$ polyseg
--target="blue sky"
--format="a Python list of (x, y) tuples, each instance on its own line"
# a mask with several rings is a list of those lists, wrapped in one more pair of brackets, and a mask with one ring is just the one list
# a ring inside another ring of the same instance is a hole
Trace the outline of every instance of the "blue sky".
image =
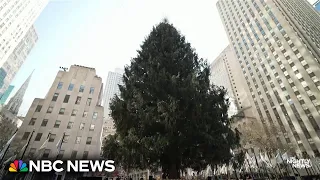
[(29, 108), (34, 98), (44, 98), (50, 87), (58, 71), (60, 66), (68, 67), (73, 64), (77, 64), (96, 68), (98, 74), (105, 82), (108, 71), (112, 71), (116, 68), (123, 68), (124, 65), (130, 63), (131, 58), (136, 56), (136, 51), (153, 26), (158, 23), (165, 17), (176, 26), (197, 51), (200, 57), (207, 59), (211, 63), (228, 44), (227, 38), (215, 5), (217, 0), (114, 0), (52, 0), (38, 18), (34, 25), (38, 34), (39, 39), (36, 45), (21, 68), (12, 84), (16, 86), (11, 95), (13, 95), (33, 70), (35, 70), (27, 91), (22, 105), (19, 114), (25, 115)]
[(98, 74), (105, 82), (108, 71), (112, 71), (117, 67), (122, 68), (125, 64), (129, 64), (131, 58), (136, 56), (136, 51), (153, 26), (166, 17), (181, 31), (197, 50), (200, 56), (212, 61), (228, 44), (226, 36), (217, 11), (215, 5), (216, 1), (208, 0), (195, 1), (181, 0), (163, 0), (161, 1), (155, 0), (56, 0), (49, 3), (48, 5), (35, 22), (35, 26), (39, 39), (35, 47), (31, 52), (12, 84), (16, 86), (12, 94), (14, 94), (31, 72), (35, 69), (34, 73), (20, 110), (19, 114), (25, 115), (29, 108), (34, 98), (44, 98), (50, 87), (58, 71), (60, 66), (68, 67), (73, 64), (77, 64), (96, 68)]

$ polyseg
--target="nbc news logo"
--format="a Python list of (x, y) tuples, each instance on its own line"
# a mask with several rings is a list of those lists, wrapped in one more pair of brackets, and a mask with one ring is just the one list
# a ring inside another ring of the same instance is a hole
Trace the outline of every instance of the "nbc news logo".
[(26, 163), (25, 163), (21, 160), (14, 160), (14, 162), (10, 164), (9, 171), (10, 172), (28, 172), (28, 168)]
[[(49, 160), (40, 160), (34, 161), (30, 160), (28, 164), (30, 165), (28, 167), (27, 164), (21, 160), (15, 160), (10, 164), (9, 171), (10, 172), (51, 172), (49, 171), (61, 172), (65, 170), (63, 167), (64, 162), (60, 160), (53, 161), (53, 162)], [(69, 172), (73, 171), (74, 172), (104, 172), (102, 171), (108, 172), (112, 172), (115, 170), (114, 161), (112, 160), (100, 160), (102, 161), (95, 160), (97, 161), (89, 160), (78, 160), (72, 161), (68, 160), (66, 163), (66, 171)]]

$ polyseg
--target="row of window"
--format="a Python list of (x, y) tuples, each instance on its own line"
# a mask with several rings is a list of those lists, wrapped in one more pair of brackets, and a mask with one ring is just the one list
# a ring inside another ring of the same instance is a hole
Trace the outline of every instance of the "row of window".
[[(43, 135), (43, 133), (37, 133), (35, 138), (34, 141), (40, 141)], [(56, 138), (56, 134), (51, 134), (50, 133), (48, 142), (54, 142), (55, 138)], [(31, 133), (29, 132), (25, 132), (21, 140), (27, 140), (29, 137)], [(64, 135), (62, 142), (64, 143), (68, 143), (70, 136), (71, 135)], [(92, 137), (87, 137), (86, 142), (87, 145), (90, 145), (92, 142)], [(81, 136), (77, 136), (76, 139), (75, 144), (80, 144), (81, 140)]]
[[(74, 84), (70, 83), (68, 87), (68, 91), (73, 91), (74, 87)], [(79, 90), (79, 92), (84, 92), (85, 88), (85, 86), (84, 85), (80, 85)], [(63, 85), (63, 82), (59, 82), (57, 88), (58, 89), (62, 89)], [(94, 92), (94, 87), (90, 87), (89, 94), (93, 94)]]
[[(77, 96), (75, 103), (75, 104), (79, 105), (81, 102), (82, 97), (81, 96)], [(70, 98), (70, 95), (65, 95), (65, 97), (63, 101), (63, 103), (68, 103)], [(59, 93), (54, 93), (52, 100), (53, 101), (55, 102), (57, 99), (59, 95)], [(86, 105), (89, 106), (91, 105), (92, 99), (93, 98), (88, 98), (86, 102)]]
[[(98, 116), (98, 112), (93, 112), (92, 119), (96, 120)], [(61, 115), (65, 115), (65, 108), (60, 108), (59, 113)], [(36, 108), (35, 112), (40, 112), (42, 108), (42, 105), (38, 105)], [(76, 116), (78, 111), (77, 109), (73, 109), (71, 115), (72, 116)], [(53, 106), (49, 106), (48, 110), (47, 108), (47, 113), (51, 113), (53, 109)], [(88, 115), (88, 111), (84, 111), (82, 115), (82, 117), (87, 117)], [(89, 99), (88, 100), (90, 99), (90, 101), (88, 101), (87, 100), (87, 104), (90, 104), (91, 103), (91, 98), (87, 98)]]
[[(54, 93), (52, 100), (53, 102), (57, 101), (59, 94), (60, 93)], [(70, 95), (65, 95), (65, 97), (63, 101), (63, 103), (68, 103), (70, 98)], [(81, 102), (82, 97), (81, 96), (77, 96), (75, 103), (76, 104), (80, 104)], [(86, 105), (90, 106), (91, 104), (92, 98), (88, 98), (86, 102)]]
[[(33, 158), (35, 155), (37, 149), (35, 148), (31, 148), (28, 155), (29, 158)], [(43, 154), (42, 157), (43, 159), (48, 158), (51, 152), (51, 150), (49, 149), (45, 149)], [(61, 160), (63, 158), (65, 150), (60, 150), (58, 155), (57, 158), (57, 159)], [(86, 160), (88, 158), (89, 152), (90, 151), (84, 151), (82, 158), (84, 160)], [(71, 154), (71, 159), (76, 159), (76, 157), (78, 152), (74, 150), (73, 150)]]
[[(54, 125), (53, 128), (59, 128), (61, 123), (61, 121), (60, 120), (56, 120)], [(43, 119), (43, 121), (41, 123), (41, 127), (46, 127), (48, 122), (48, 119)], [(29, 123), (28, 125), (33, 126), (36, 122), (37, 119), (36, 118), (32, 118)], [(69, 123), (68, 121), (67, 129), (72, 129), (74, 122), (70, 121)], [(89, 131), (94, 131), (95, 127), (94, 123), (93, 125), (92, 123), (89, 128)], [(80, 130), (84, 130), (85, 126), (85, 123), (81, 123), (79, 128)]]

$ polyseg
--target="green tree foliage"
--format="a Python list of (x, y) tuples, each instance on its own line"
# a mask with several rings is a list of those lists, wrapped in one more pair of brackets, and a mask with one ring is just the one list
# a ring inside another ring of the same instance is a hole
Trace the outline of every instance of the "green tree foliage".
[(116, 161), (127, 169), (135, 168), (140, 169), (161, 167), (163, 172), (170, 178), (178, 178), (180, 170), (190, 167), (196, 170), (204, 170), (208, 164), (216, 164), (229, 161), (231, 157), (230, 150), (239, 144), (239, 138), (230, 128), (227, 112), (229, 104), (225, 89), (209, 84), (210, 69), (205, 60), (199, 58), (196, 52), (180, 33), (176, 30), (174, 26), (166, 20), (156, 26), (142, 44), (137, 56), (131, 60), (131, 65), (126, 67), (123, 79), (125, 84), (119, 87), (121, 93), (120, 97), (116, 96), (110, 104), (111, 114), (117, 130), (115, 136), (109, 136), (104, 145), (103, 152), (105, 157)]

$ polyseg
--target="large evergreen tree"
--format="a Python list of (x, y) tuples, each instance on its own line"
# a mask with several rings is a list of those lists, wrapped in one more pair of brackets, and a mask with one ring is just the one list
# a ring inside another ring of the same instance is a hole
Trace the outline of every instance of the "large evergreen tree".
[(209, 81), (210, 69), (206, 62), (198, 57), (197, 53), (173, 25), (164, 20), (153, 29), (142, 45), (136, 57), (132, 59), (131, 65), (125, 68), (125, 72), (123, 77), (124, 85), (120, 87), (121, 95), (114, 98), (110, 105), (111, 115), (114, 120), (117, 134), (108, 138), (104, 145), (103, 152), (106, 158), (112, 158), (127, 169), (134, 168), (142, 169), (146, 168), (161, 167), (163, 172), (170, 178), (178, 178), (180, 170), (190, 167), (196, 170), (202, 170), (208, 165), (229, 161), (231, 157), (230, 149), (239, 144), (238, 136), (230, 129), (227, 112), (229, 104), (226, 98), (226, 92), (223, 88), (211, 85)]

